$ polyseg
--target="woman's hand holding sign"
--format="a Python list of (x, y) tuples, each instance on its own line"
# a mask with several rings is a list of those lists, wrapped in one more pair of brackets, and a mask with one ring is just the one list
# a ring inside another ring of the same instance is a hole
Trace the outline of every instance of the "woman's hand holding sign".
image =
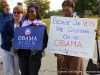
[(37, 52), (36, 51), (31, 49), (31, 53), (30, 60), (32, 59), (36, 56)]
[(10, 40), (12, 41), (10, 42), (13, 42), (14, 38)]
[(97, 29), (95, 29), (96, 34), (97, 38), (100, 34), (100, 31)]
[(36, 51), (31, 49), (31, 53), (32, 53), (36, 54), (37, 52)]
[(16, 54), (18, 53), (18, 48), (15, 48), (13, 52)]

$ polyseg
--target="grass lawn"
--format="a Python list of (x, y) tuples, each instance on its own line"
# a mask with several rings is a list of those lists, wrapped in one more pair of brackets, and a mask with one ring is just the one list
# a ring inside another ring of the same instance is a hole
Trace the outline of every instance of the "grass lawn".
[(50, 19), (42, 19), (42, 21), (46, 23), (48, 30), (49, 32), (50, 26)]
[[(85, 16), (85, 18), (89, 18), (98, 19), (97, 25), (97, 29), (99, 29), (100, 31), (100, 18), (97, 16)], [(49, 32), (50, 26), (50, 19), (42, 19), (43, 22), (45, 22), (48, 28), (48, 32)], [(99, 38), (100, 40), (100, 35)]]

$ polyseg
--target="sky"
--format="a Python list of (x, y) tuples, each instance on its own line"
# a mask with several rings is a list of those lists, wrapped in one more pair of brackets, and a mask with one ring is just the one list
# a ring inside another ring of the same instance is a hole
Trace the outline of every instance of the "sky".
[[(51, 12), (52, 10), (56, 10), (61, 9), (61, 5), (63, 1), (64, 0), (47, 0), (50, 1), (50, 8)], [(6, 1), (10, 4), (11, 10), (12, 13), (13, 7), (15, 7), (16, 6), (18, 2), (23, 2), (23, 0), (8, 0)]]
[(49, 10), (54, 10), (61, 9), (61, 5), (64, 0), (47, 0), (50, 1), (50, 7), (51, 9)]

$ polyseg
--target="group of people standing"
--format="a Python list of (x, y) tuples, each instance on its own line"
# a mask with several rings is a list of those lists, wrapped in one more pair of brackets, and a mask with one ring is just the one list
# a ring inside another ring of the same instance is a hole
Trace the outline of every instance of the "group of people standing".
[[(41, 16), (39, 12), (40, 8), (37, 4), (33, 4), (27, 7), (27, 9), (25, 21), (21, 21), (21, 20), (23, 16), (24, 11), (25, 11), (23, 7), (19, 5), (13, 8), (13, 14), (9, 13), (10, 9), (9, 5), (8, 4), (4, 6), (4, 11), (1, 15), (0, 13), (0, 28), (2, 28), (1, 31), (1, 38), (2, 42), (1, 46), (2, 50), (2, 57), (3, 63), (4, 75), (34, 75), (38, 75), (39, 70), (41, 66), (41, 61), (42, 57), (44, 54), (44, 50), (47, 46), (48, 39), (47, 28), (46, 24), (45, 23), (41, 21)], [(35, 24), (32, 26), (38, 26), (40, 25), (44, 27), (45, 29), (44, 33), (43, 42), (42, 50), (40, 51), (29, 49), (14, 49), (13, 50), (12, 45), (14, 38), (14, 32), (17, 26), (18, 27), (22, 27), (29, 26), (33, 23)], [(79, 57), (65, 55), (59, 54), (55, 54), (55, 55), (57, 58), (57, 71), (59, 71), (61, 70), (61, 66), (66, 69), (70, 69), (76, 71), (83, 71), (83, 72), (79, 72), (75, 73), (76, 72), (68, 73), (62, 73), (58, 72), (58, 75), (84, 75), (84, 66), (84, 62), (83, 58)], [(73, 9), (74, 11), (75, 4), (73, 0), (64, 0), (62, 4), (62, 7), (63, 17), (73, 17), (72, 15)], [(36, 55), (32, 56), (33, 52)], [(20, 72), (19, 71), (20, 68)], [(19, 73), (21, 72), (21, 74)]]
[[(22, 6), (18, 5), (17, 6), (13, 8), (13, 14), (9, 13), (10, 8), (8, 4), (6, 6), (5, 4), (4, 11), (0, 16), (2, 16), (4, 17), (0, 19), (1, 21), (2, 28), (1, 31), (2, 45), (1, 43), (2, 53), (3, 67), (4, 71), (4, 75), (20, 75), (20, 73), (21, 71), (21, 75), (38, 75), (38, 72), (40, 68), (41, 64), (41, 59), (44, 51), (43, 51), (47, 46), (48, 37), (46, 29), (46, 24), (41, 21), (41, 17), (39, 13), (38, 5), (36, 4), (31, 5), (27, 8), (26, 21), (22, 22), (21, 19), (23, 15), (24, 11), (24, 8)], [(21, 27), (31, 25), (31, 23), (32, 23), (36, 24), (33, 26), (37, 26), (41, 25), (45, 28), (43, 42), (43, 46), (41, 51), (38, 51), (30, 49), (31, 50), (25, 49), (15, 49), (17, 48), (13, 49), (12, 46), (12, 45), (14, 38), (14, 34), (16, 27)], [(36, 55), (32, 56), (33, 52)], [(7, 13), (4, 12), (7, 11)], [(20, 68), (20, 71), (19, 70)]]

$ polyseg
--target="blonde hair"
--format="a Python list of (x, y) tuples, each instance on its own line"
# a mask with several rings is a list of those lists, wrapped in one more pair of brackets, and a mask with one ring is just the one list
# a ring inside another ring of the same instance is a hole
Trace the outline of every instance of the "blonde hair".
[(24, 10), (23, 6), (19, 5), (17, 5), (17, 6), (13, 8), (13, 11), (15, 11), (15, 10), (21, 12), (19, 13), (24, 13), (25, 10)]

